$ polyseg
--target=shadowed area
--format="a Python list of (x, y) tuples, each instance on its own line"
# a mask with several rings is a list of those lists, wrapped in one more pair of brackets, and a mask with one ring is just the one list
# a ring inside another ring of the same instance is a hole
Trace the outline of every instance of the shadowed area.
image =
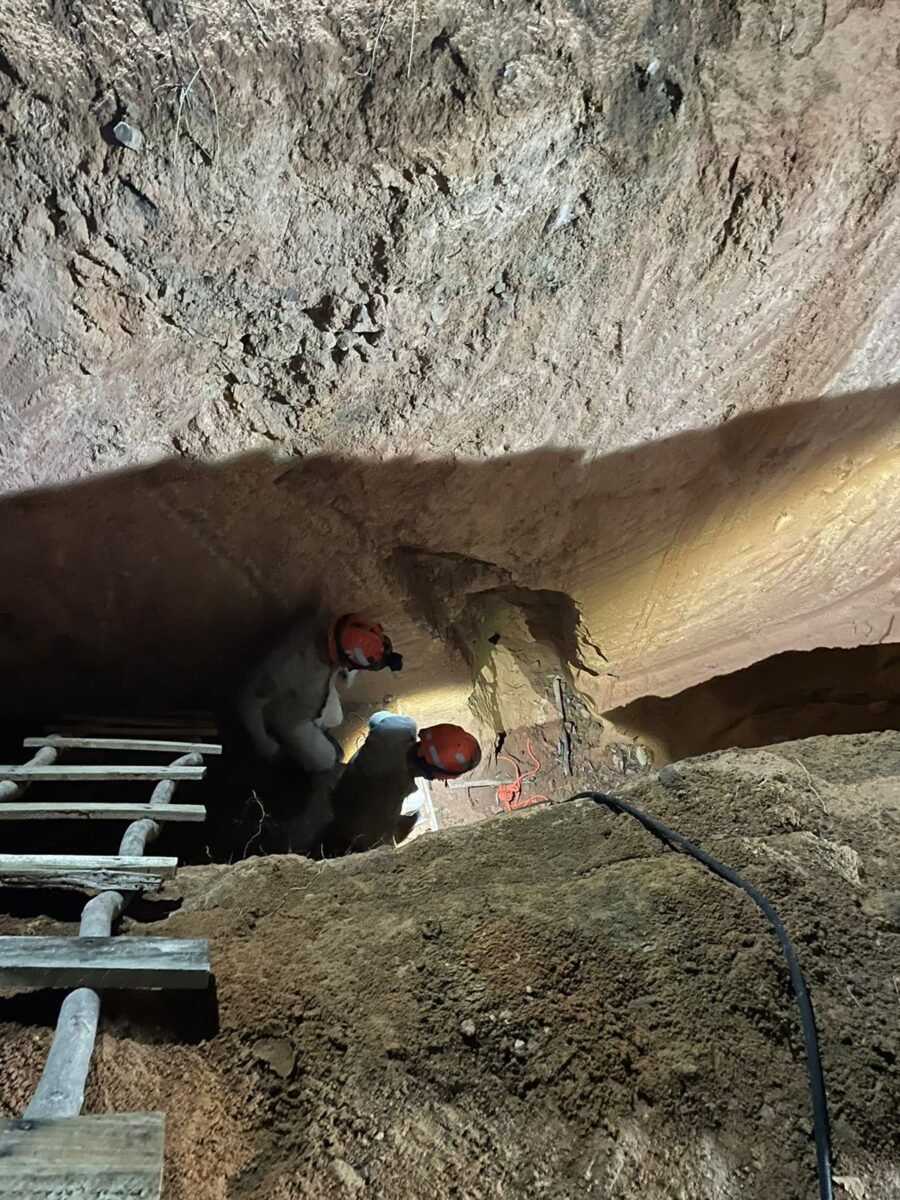
[[(607, 710), (649, 694), (667, 695), (783, 651), (821, 645), (850, 647), (889, 639), (897, 588), (897, 447), (900, 388), (796, 404), (736, 418), (727, 424), (591, 459), (570, 450), (546, 449), (495, 460), (341, 459), (324, 455), (283, 462), (258, 453), (213, 466), (175, 461), (0, 501), (0, 668), (16, 685), (3, 693), (5, 711), (36, 714), (96, 702), (218, 700), (232, 683), (235, 666), (261, 629), (287, 615), (309, 587), (320, 587), (336, 611), (364, 608), (382, 617), (408, 664), (400, 676), (366, 680), (360, 696), (381, 703), (385, 687), (420, 716), (447, 719), (466, 709), (477, 654), (502, 649), (488, 643), (460, 654), (460, 637), (497, 589), (508, 603), (544, 591), (555, 593), (547, 621), (568, 610), (577, 627), (558, 631), (556, 647), (576, 686), (596, 710)], [(542, 628), (539, 598), (521, 610), (532, 633)], [(527, 723), (533, 713), (503, 711), (506, 728)]]

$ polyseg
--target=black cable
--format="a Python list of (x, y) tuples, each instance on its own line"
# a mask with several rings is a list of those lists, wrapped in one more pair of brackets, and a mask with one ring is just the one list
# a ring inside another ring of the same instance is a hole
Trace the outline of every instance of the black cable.
[(630, 815), (666, 844), (684, 851), (699, 861), (712, 872), (745, 892), (753, 900), (770, 922), (781, 945), (788, 967), (792, 986), (800, 1014), (812, 1107), (819, 1196), (821, 1200), (833, 1200), (830, 1130), (825, 1087), (813, 1008), (799, 962), (789, 937), (775, 909), (761, 893), (733, 870), (681, 835), (617, 797), (600, 792), (587, 791), (571, 796), (570, 800), (586, 798), (605, 805), (615, 812)]

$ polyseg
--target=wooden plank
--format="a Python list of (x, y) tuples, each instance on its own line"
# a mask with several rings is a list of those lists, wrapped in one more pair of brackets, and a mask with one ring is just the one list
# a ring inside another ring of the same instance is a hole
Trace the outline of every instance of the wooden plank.
[(192, 939), (137, 937), (84, 937), (0, 936), (0, 988), (109, 988), (154, 989), (160, 988), (201, 989), (207, 986), (209, 971), (207, 939)]
[(134, 781), (172, 779), (179, 780), (198, 780), (204, 777), (207, 769), (203, 766), (174, 766), (164, 765), (152, 766), (142, 765), (134, 766), (112, 765), (75, 765), (57, 764), (32, 766), (33, 765), (0, 765), (0, 779), (31, 782), (44, 781)]
[(511, 777), (503, 780), (477, 779), (473, 780), (449, 781), (446, 784), (447, 788), (456, 790), (489, 787), (494, 788), (512, 782)]
[(132, 821), (146, 818), (163, 822), (201, 822), (205, 819), (206, 811), (203, 805), (180, 805), (140, 803), (72, 803), (48, 801), (44, 802), (19, 801), (10, 803), (0, 802), (0, 820), (64, 820), (75, 819), (120, 820)]
[(35, 855), (0, 854), (0, 886), (34, 886), (79, 887), (121, 890), (157, 890), (164, 880), (174, 876), (178, 860), (173, 857), (119, 856)]
[(160, 752), (179, 754), (194, 752), (211, 756), (221, 755), (222, 751), (221, 745), (214, 743), (157, 740), (108, 737), (74, 737), (54, 735), (42, 737), (31, 737), (24, 739), (23, 746), (28, 747), (53, 747), (59, 749), (113, 750), (155, 753)]
[(56, 1119), (19, 1119), (0, 1122), (0, 1196), (5, 1200), (133, 1200), (158, 1200), (162, 1193), (165, 1117), (163, 1113), (135, 1113), (131, 1114), (95, 1115)]

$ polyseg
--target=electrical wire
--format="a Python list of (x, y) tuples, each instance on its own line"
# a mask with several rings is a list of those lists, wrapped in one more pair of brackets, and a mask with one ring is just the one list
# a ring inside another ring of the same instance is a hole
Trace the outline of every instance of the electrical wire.
[(786, 960), (801, 1022), (811, 1100), (819, 1195), (820, 1200), (833, 1200), (833, 1189), (830, 1129), (826, 1093), (813, 1008), (801, 967), (789, 937), (776, 910), (762, 894), (733, 870), (675, 831), (617, 797), (600, 792), (586, 791), (572, 796), (570, 800), (586, 798), (605, 805), (616, 813), (623, 813), (636, 819), (651, 833), (669, 846), (682, 850), (699, 861), (713, 873), (745, 892), (769, 920), (780, 943)]
[(534, 765), (533, 769), (523, 773), (515, 760), (506, 755), (497, 755), (497, 761), (505, 761), (511, 764), (516, 772), (516, 779), (499, 784), (497, 788), (498, 798), (507, 812), (513, 812), (539, 802), (550, 802), (549, 796), (541, 794), (532, 794), (526, 797), (521, 796), (521, 787), (523, 781), (536, 775), (541, 769), (542, 764), (532, 751), (530, 739), (526, 739), (525, 748)]

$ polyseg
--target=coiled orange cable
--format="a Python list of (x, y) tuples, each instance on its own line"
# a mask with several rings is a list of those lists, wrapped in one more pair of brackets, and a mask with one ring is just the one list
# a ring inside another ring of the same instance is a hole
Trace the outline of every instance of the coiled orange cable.
[(526, 797), (521, 796), (522, 780), (535, 776), (540, 770), (542, 765), (532, 751), (530, 739), (526, 739), (525, 749), (534, 764), (534, 769), (523, 773), (516, 762), (511, 757), (504, 755), (498, 755), (498, 761), (508, 761), (517, 772), (515, 780), (499, 785), (497, 789), (498, 798), (507, 812), (511, 812), (541, 801), (550, 802), (549, 797), (541, 794), (533, 794)]

